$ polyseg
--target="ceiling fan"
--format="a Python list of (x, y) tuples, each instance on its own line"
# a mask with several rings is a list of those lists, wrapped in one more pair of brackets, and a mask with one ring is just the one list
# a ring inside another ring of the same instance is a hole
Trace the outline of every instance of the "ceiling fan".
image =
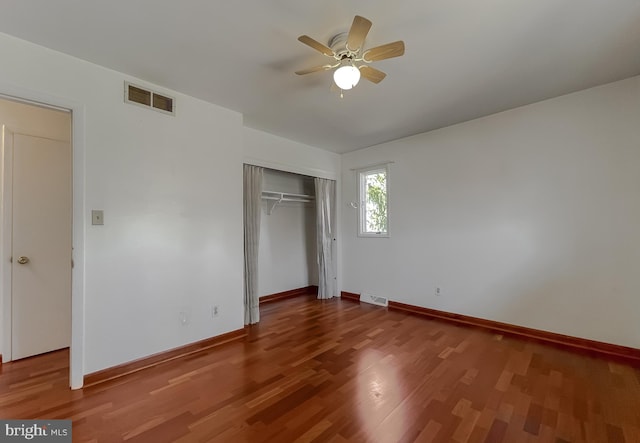
[(349, 90), (358, 84), (361, 76), (376, 84), (382, 81), (387, 75), (383, 72), (370, 66), (370, 63), (403, 55), (405, 47), (403, 41), (397, 41), (365, 50), (364, 43), (372, 23), (366, 18), (356, 15), (349, 31), (338, 34), (331, 38), (327, 46), (306, 35), (299, 36), (298, 40), (326, 56), (335, 59), (330, 63), (295, 72), (299, 75), (304, 75), (316, 72), (329, 70), (337, 68), (334, 72), (333, 77), (336, 84), (341, 90)]

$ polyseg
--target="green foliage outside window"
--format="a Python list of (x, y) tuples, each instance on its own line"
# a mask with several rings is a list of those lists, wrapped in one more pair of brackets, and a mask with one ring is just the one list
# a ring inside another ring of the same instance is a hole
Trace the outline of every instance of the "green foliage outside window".
[(386, 171), (377, 171), (366, 175), (365, 176), (366, 207), (365, 218), (365, 224), (366, 232), (387, 233), (387, 200)]

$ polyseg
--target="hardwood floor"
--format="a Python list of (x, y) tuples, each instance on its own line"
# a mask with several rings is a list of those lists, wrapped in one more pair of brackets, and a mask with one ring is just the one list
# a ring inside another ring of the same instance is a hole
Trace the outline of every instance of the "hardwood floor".
[(229, 344), (79, 391), (68, 390), (68, 351), (60, 351), (0, 366), (0, 418), (24, 418), (73, 419), (73, 441), (208, 442), (492, 442), (640, 442), (640, 369), (631, 365), (539, 343), (386, 310), (378, 307), (339, 300), (319, 301), (305, 296), (262, 305), (262, 323), (249, 329), (248, 340)]

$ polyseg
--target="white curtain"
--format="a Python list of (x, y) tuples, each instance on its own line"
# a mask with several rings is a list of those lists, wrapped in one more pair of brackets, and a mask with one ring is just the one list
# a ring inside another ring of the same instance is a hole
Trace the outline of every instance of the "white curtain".
[(253, 324), (259, 322), (259, 316), (258, 271), (258, 260), (260, 229), (263, 168), (244, 164), (244, 292), (245, 324)]
[(335, 240), (336, 208), (335, 204), (336, 196), (336, 182), (333, 180), (315, 178), (316, 219), (317, 235), (317, 254), (319, 283), (318, 288), (318, 299), (326, 299), (338, 296), (337, 289), (337, 278), (335, 254)]

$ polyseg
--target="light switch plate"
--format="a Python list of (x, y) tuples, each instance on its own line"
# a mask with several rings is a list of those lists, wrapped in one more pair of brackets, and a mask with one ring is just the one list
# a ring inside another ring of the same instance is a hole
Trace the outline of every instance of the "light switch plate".
[(104, 225), (104, 211), (102, 210), (93, 210), (91, 211), (92, 217), (92, 225)]

